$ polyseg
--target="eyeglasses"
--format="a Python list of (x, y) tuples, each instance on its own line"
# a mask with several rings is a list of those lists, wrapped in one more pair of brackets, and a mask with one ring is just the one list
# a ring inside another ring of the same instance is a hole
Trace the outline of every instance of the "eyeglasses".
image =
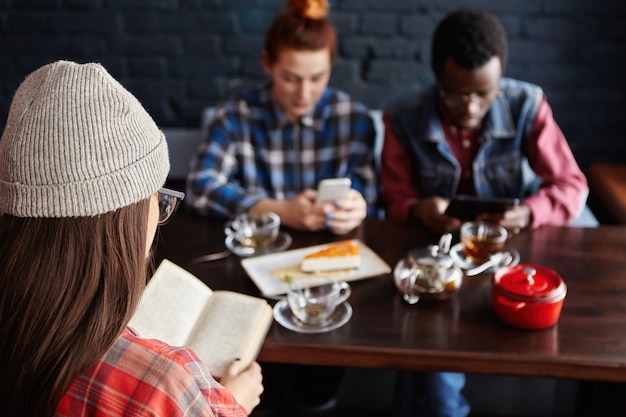
[(467, 94), (455, 92), (446, 92), (440, 88), (439, 90), (439, 94), (446, 106), (453, 108), (459, 107), (468, 103), (476, 102), (481, 105), (491, 101), (498, 97), (502, 96), (502, 91), (498, 90), (493, 90), (484, 92)]
[(179, 201), (183, 200), (185, 193), (165, 188), (161, 188), (158, 192), (159, 215), (158, 224), (162, 225), (166, 224), (175, 212), (178, 206)]

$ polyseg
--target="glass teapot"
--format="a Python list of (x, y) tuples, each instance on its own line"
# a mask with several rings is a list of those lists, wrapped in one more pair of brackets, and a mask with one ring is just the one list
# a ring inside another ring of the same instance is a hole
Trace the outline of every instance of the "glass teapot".
[(394, 277), (395, 285), (402, 294), (405, 301), (410, 304), (416, 304), (420, 299), (439, 300), (446, 300), (459, 289), (462, 283), (463, 273), (454, 263), (449, 254), (450, 245), (452, 234), (446, 234), (441, 237), (438, 245), (430, 245), (426, 247), (413, 249), (403, 258), (399, 260), (394, 269)]

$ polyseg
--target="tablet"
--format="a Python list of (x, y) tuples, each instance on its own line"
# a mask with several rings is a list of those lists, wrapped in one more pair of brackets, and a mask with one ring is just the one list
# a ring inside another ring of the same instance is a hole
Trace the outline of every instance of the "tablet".
[(445, 212), (446, 215), (460, 219), (464, 221), (469, 220), (474, 220), (479, 214), (497, 214), (505, 212), (508, 209), (519, 204), (520, 200), (517, 198), (483, 198), (475, 196), (470, 196), (460, 195), (453, 198)]

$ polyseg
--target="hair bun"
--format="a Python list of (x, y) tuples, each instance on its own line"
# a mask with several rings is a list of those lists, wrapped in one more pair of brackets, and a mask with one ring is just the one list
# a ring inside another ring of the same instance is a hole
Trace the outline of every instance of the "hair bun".
[(306, 18), (317, 20), (325, 18), (327, 16), (329, 8), (329, 4), (327, 0), (289, 0), (287, 9)]

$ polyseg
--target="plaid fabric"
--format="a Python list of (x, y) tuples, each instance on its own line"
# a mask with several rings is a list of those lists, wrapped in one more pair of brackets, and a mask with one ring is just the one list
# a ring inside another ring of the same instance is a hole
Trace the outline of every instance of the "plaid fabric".
[(377, 183), (374, 164), (375, 130), (373, 121), (364, 105), (353, 100), (345, 93), (328, 88), (310, 114), (301, 118), (298, 123), (291, 123), (272, 99), (269, 86), (251, 91), (238, 98), (228, 102), (219, 108), (194, 161), (188, 176), (186, 203), (200, 213), (220, 218), (226, 218), (247, 210), (264, 198), (283, 200), (292, 198), (305, 189), (315, 189), (320, 179), (336, 177), (350, 177), (354, 188), (362, 193), (368, 205), (369, 214), (373, 214), (377, 195)]
[(247, 416), (246, 412), (228, 391), (211, 377), (206, 367), (191, 349), (173, 347), (156, 340), (141, 339), (130, 329), (126, 329), (106, 355), (75, 380), (66, 393), (57, 407), (56, 416), (122, 416), (126, 417), (143, 416)]

